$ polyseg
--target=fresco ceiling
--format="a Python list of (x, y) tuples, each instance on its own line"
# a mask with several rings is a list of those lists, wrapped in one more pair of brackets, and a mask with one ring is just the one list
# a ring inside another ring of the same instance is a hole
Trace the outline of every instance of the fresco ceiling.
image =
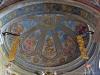
[[(54, 2), (54, 3), (45, 2), (47, 3), (37, 3), (29, 5), (23, 6), (14, 10), (13, 10), (9, 13), (5, 14), (4, 16), (0, 17), (1, 37), (2, 46), (1, 44), (2, 49), (0, 51), (4, 53), (6, 57), (3, 57), (7, 62), (2, 62), (7, 64), (10, 60), (11, 64), (13, 64), (29, 72), (35, 73), (37, 71), (40, 73), (47, 70), (52, 69), (51, 71), (53, 72), (55, 71), (60, 75), (64, 73), (66, 73), (66, 71), (71, 71), (81, 66), (85, 63), (84, 59), (88, 60), (88, 59), (92, 58), (95, 53), (95, 50), (97, 42), (95, 42), (96, 38), (95, 40), (93, 33), (97, 35), (95, 30), (97, 26), (96, 23), (97, 23), (97, 19), (95, 15), (91, 12), (92, 10), (90, 12), (86, 9), (68, 4)], [(100, 10), (100, 0), (76, 0), (72, 0), (72, 2), (75, 1), (78, 3), (81, 3), (93, 8), (93, 12), (97, 11), (97, 14)], [(1, 8), (1, 10), (10, 5), (18, 3), (20, 1), (24, 1), (22, 0), (4, 0), (2, 3), (2, 0), (1, 1), (0, 10)], [(0, 56), (2, 57), (2, 53)], [(86, 3), (89, 2), (88, 4)]]

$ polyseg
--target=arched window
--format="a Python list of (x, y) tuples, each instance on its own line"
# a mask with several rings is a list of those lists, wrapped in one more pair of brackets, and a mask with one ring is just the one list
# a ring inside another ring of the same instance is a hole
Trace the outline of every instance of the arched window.
[(100, 68), (100, 59), (99, 61), (99, 70)]
[(3, 1), (4, 0), (0, 0), (0, 5)]

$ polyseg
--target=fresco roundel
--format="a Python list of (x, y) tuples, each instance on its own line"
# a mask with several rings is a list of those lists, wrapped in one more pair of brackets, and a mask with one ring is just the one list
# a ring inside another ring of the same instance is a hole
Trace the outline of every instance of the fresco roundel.
[[(79, 57), (80, 55), (80, 53), (78, 45), (76, 41), (76, 37), (78, 34), (82, 34), (87, 32), (88, 30), (88, 25), (78, 20), (70, 19), (66, 19), (66, 17), (62, 15), (56, 15), (52, 14), (50, 15), (28, 15), (20, 18), (12, 23), (10, 23), (9, 27), (5, 30), (8, 32), (10, 32), (16, 34), (20, 34), (20, 43), (18, 47), (17, 47), (16, 60), (18, 60), (17, 58), (19, 58), (23, 61), (25, 62), (24, 64), (20, 61), (19, 60), (20, 64), (22, 63), (22, 65), (26, 65), (26, 63), (31, 64), (32, 65), (36, 65), (42, 67), (52, 67), (61, 66), (69, 63), (73, 61)], [(16, 36), (10, 35), (8, 35), (4, 38), (6, 38), (6, 43), (9, 50), (11, 49), (12, 42), (13, 42)], [(85, 45), (86, 46), (87, 46), (89, 38), (89, 35), (84, 35)]]

